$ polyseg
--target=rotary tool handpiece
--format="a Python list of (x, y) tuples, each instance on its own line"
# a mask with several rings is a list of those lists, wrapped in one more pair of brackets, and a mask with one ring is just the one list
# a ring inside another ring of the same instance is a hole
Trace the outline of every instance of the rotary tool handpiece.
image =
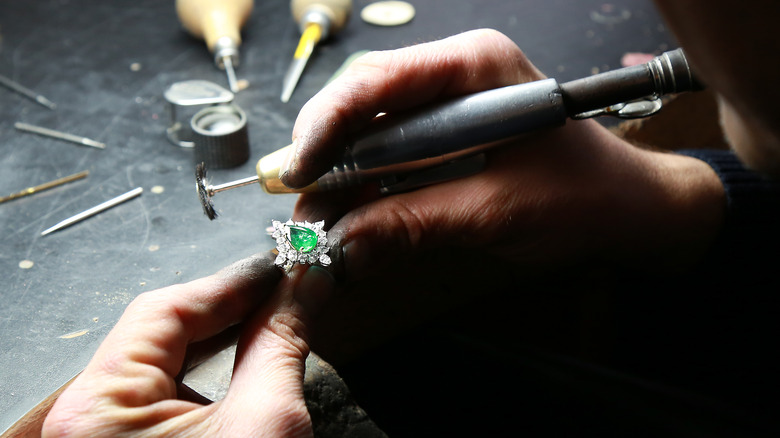
[[(413, 187), (403, 181), (407, 176), (426, 184), (422, 174), (429, 171), (441, 180), (441, 170), (454, 163), (464, 163), (464, 159), (528, 132), (563, 125), (569, 117), (576, 119), (605, 114), (634, 117), (650, 115), (652, 111), (638, 111), (631, 101), (646, 98), (654, 99), (662, 95), (701, 89), (691, 71), (683, 53), (680, 49), (663, 54), (647, 64), (624, 68), (561, 84), (556, 79), (547, 79), (485, 91), (419, 109), (411, 113), (378, 117), (348, 144), (344, 156), (331, 170), (310, 185), (301, 189), (289, 189), (279, 179), (279, 171), (293, 145), (287, 146), (260, 159), (256, 165), (257, 176), (216, 186), (207, 186), (204, 168), (198, 171), (198, 187), (205, 210), (213, 212), (211, 197), (218, 192), (258, 182), (267, 193), (296, 193), (346, 188), (371, 180), (380, 180), (386, 191), (394, 191), (387, 184), (394, 184), (402, 189)], [(656, 112), (659, 105), (650, 107)], [(626, 114), (619, 112), (630, 107)]]
[[(591, 111), (594, 115), (611, 114), (602, 108), (637, 99), (694, 90), (702, 88), (692, 74), (681, 49), (665, 53), (646, 64), (624, 68), (561, 84), (556, 79), (547, 79), (485, 91), (420, 109), (409, 114), (379, 117), (365, 130), (354, 138), (341, 161), (309, 187), (293, 191), (335, 190), (389, 177), (391, 182), (400, 175), (406, 175), (479, 153), (504, 141), (531, 131), (563, 125), (567, 118), (583, 118)], [(292, 192), (278, 180), (278, 169), (287, 152), (283, 149), (261, 159), (257, 165), (258, 176), (262, 187), (269, 193)]]
[(237, 92), (238, 88), (234, 69), (239, 63), (239, 47), (241, 43), (240, 31), (249, 17), (253, 7), (253, 0), (176, 0), (176, 6), (177, 14), (181, 23), (188, 32), (194, 36), (204, 40), (209, 50), (214, 56), (214, 60), (217, 67), (226, 71), (231, 91)]

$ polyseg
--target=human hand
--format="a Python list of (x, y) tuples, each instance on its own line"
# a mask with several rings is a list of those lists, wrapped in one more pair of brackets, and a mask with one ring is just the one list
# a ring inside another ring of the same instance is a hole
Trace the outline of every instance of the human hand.
[[(547, 267), (587, 262), (675, 267), (693, 262), (714, 239), (723, 217), (724, 193), (716, 174), (704, 163), (696, 159), (640, 149), (620, 139), (594, 121), (568, 122), (565, 127), (535, 133), (488, 153), (486, 169), (476, 175), (398, 195), (380, 198), (348, 193), (302, 194), (296, 207), (297, 220), (326, 220), (332, 227), (328, 237), (341, 251), (331, 251), (336, 271), (350, 283), (387, 268), (390, 261), (431, 252), (445, 253), (445, 259), (435, 258), (434, 263), (449, 263), (446, 256), (455, 250), (480, 253), (487, 260), (510, 260), (518, 266)], [(345, 73), (310, 100), (300, 112), (293, 133), (295, 148), (281, 181), (290, 186), (302, 187), (318, 178), (341, 152), (351, 133), (361, 130), (376, 114), (401, 112), (440, 99), (544, 78), (514, 43), (496, 31), (476, 30), (439, 41), (393, 51), (372, 53), (359, 58)]]
[[(303, 397), (304, 362), (308, 352), (305, 324), (306, 310), (295, 297), (307, 294), (310, 289), (323, 294), (332, 286), (317, 268), (295, 271), (283, 279), (272, 258), (256, 256), (236, 263), (214, 275), (188, 283), (141, 294), (130, 304), (117, 324), (98, 349), (88, 366), (59, 397), (44, 423), (42, 436), (311, 436), (311, 422)], [(198, 403), (179, 382), (185, 356), (243, 320), (231, 384), (224, 399), (210, 404)]]

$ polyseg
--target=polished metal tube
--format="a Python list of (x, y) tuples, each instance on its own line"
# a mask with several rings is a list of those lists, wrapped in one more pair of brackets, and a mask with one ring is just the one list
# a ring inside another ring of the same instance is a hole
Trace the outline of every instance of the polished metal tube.
[(663, 95), (701, 89), (702, 87), (695, 78), (681, 49), (666, 52), (647, 63), (606, 72), (564, 83), (560, 86), (568, 116), (573, 117), (579, 114), (617, 104), (645, 97)]
[(381, 116), (348, 147), (342, 161), (334, 166), (333, 170), (317, 180), (321, 189), (330, 190), (355, 185), (367, 179), (374, 179), (389, 175), (405, 174), (475, 154), (493, 145), (498, 141), (514, 137), (532, 130), (561, 125), (565, 122), (566, 116), (558, 83), (553, 78), (539, 81), (495, 89), (459, 98), (397, 117)]
[(613, 105), (643, 98), (700, 89), (701, 85), (696, 80), (681, 49), (663, 53), (647, 64), (623, 68), (560, 84), (553, 78), (490, 90), (455, 99), (445, 103), (427, 107), (406, 115), (379, 117), (347, 147), (342, 160), (316, 182), (321, 190), (333, 190), (357, 185), (367, 180), (407, 174), (446, 163), (478, 153), (502, 141), (530, 131), (563, 125), (567, 118)]

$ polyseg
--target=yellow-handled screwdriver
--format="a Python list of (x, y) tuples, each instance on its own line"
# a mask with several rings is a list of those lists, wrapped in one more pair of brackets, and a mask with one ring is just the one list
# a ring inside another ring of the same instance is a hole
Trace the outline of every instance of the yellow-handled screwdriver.
[(307, 62), (317, 44), (321, 41), (341, 30), (346, 24), (352, 9), (352, 0), (291, 0), (291, 7), (292, 15), (302, 34), (291, 64), (284, 78), (281, 98), (282, 102), (288, 102), (297, 84)]
[(209, 50), (214, 56), (214, 60), (217, 67), (226, 71), (230, 89), (234, 92), (238, 91), (235, 70), (239, 63), (239, 53), (238, 49), (241, 43), (240, 30), (248, 19), (253, 7), (253, 0), (176, 0), (176, 6), (177, 14), (181, 23), (188, 32), (196, 37), (204, 40)]

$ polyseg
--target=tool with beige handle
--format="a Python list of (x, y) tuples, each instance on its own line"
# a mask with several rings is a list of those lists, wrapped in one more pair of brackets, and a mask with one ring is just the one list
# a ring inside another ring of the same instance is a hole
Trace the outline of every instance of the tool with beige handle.
[(343, 29), (346, 24), (352, 9), (352, 0), (291, 0), (291, 11), (295, 22), (299, 24), (299, 28), (302, 34), (291, 64), (284, 78), (281, 101), (288, 102), (310, 56), (317, 44), (321, 41)]
[(231, 91), (237, 92), (238, 88), (234, 69), (239, 63), (239, 53), (238, 49), (241, 43), (240, 30), (248, 19), (253, 7), (253, 0), (176, 0), (176, 9), (180, 22), (191, 35), (204, 40), (209, 50), (214, 56), (215, 63), (217, 67), (226, 71)]

